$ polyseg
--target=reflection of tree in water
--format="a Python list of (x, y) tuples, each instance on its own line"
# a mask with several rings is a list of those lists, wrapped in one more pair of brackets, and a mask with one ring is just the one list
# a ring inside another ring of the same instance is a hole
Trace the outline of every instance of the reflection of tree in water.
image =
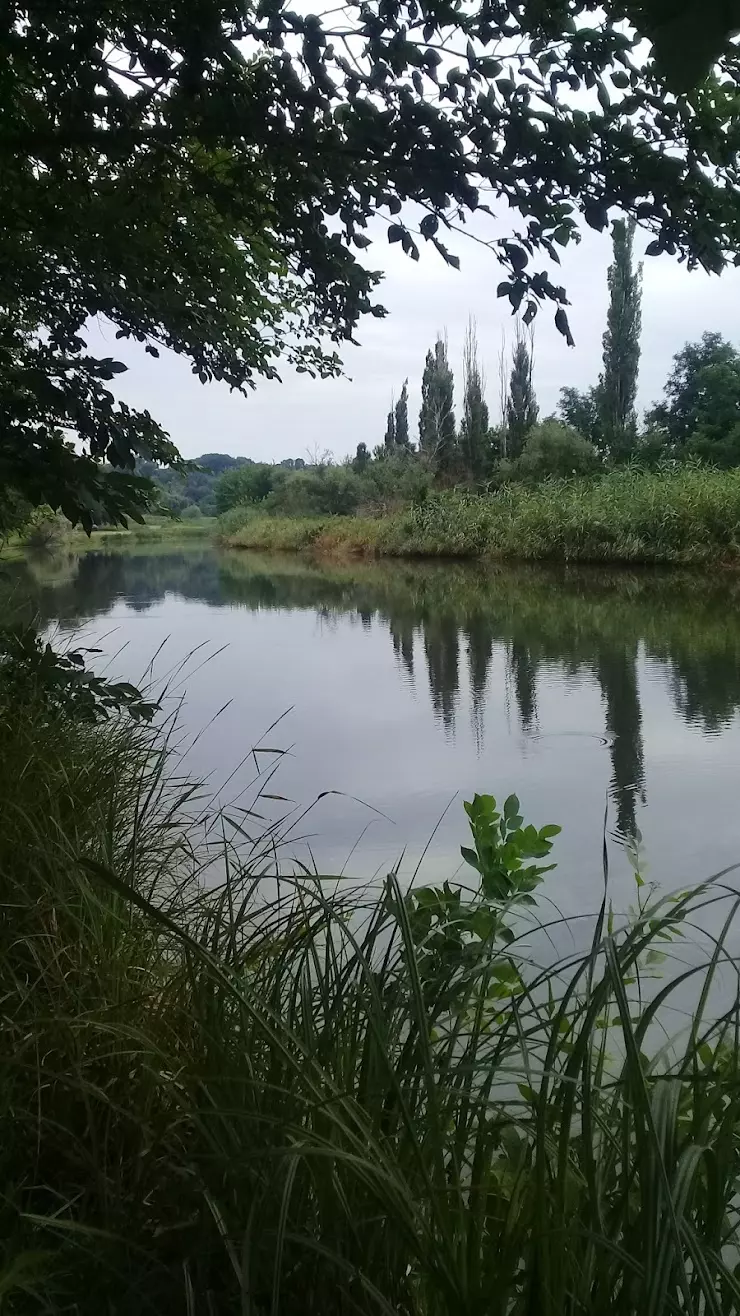
[(740, 684), (740, 659), (737, 654), (724, 653), (712, 653), (701, 656), (693, 654), (680, 661), (669, 660), (671, 692), (677, 709), (687, 723), (699, 723), (707, 732), (717, 732), (727, 726), (738, 711), (738, 688)]
[(423, 636), (433, 708), (448, 730), (453, 730), (459, 683), (459, 632), (456, 620), (448, 614), (428, 617), (423, 628)]
[(612, 778), (611, 793), (616, 806), (617, 830), (626, 837), (634, 836), (636, 828), (636, 807), (638, 798), (645, 803), (642, 720), (637, 673), (637, 645), (619, 650), (603, 650), (598, 657), (596, 671), (606, 708), (606, 731), (610, 741), (610, 753), (612, 764)]
[(509, 660), (516, 700), (523, 730), (528, 733), (533, 728), (536, 718), (536, 683), (538, 667), (529, 648), (518, 641), (511, 641)]
[(73, 628), (87, 620), (105, 614), (120, 600), (136, 611), (145, 611), (171, 593), (199, 599), (210, 605), (223, 604), (217, 560), (209, 550), (159, 552), (148, 546), (148, 552), (84, 552), (79, 557), (76, 570), (58, 584), (33, 572), (25, 563), (16, 564), (15, 579), (24, 592), (30, 619), (35, 616), (42, 624), (55, 619), (64, 627)]
[(409, 676), (413, 681), (414, 675), (414, 644), (415, 628), (413, 620), (407, 616), (403, 615), (391, 619), (390, 626), (392, 641), (395, 655), (402, 661)]
[(482, 752), (484, 744), (484, 722), (485, 704), (489, 673), (494, 649), (494, 638), (490, 620), (481, 612), (474, 612), (465, 626), (465, 633), (467, 640), (467, 652), (471, 694), (471, 715), (478, 753)]
[(33, 575), (24, 564), (7, 564), (0, 577), (5, 614), (17, 615), (19, 597), (28, 616), (72, 626), (109, 610), (118, 599), (143, 610), (170, 593), (218, 607), (229, 602), (252, 609), (309, 609), (329, 619), (352, 615), (366, 628), (377, 618), (388, 626), (394, 650), (413, 679), (416, 638), (423, 644), (434, 712), (453, 731), (460, 694), (460, 638), (465, 641), (474, 729), (480, 747), (494, 651), (503, 652), (524, 731), (532, 730), (537, 720), (536, 685), (544, 664), (556, 664), (565, 673), (596, 678), (603, 696), (618, 826), (626, 834), (634, 830), (638, 800), (644, 799), (644, 759), (637, 657), (641, 649), (665, 679), (679, 716), (710, 731), (726, 726), (740, 708), (740, 610), (735, 605), (732, 581), (711, 582), (657, 575), (604, 577), (601, 573), (482, 572), (472, 568), (412, 564), (320, 568), (301, 558), (275, 560), (242, 553), (220, 557), (207, 547), (170, 550), (141, 545), (135, 551), (82, 554), (77, 569)]

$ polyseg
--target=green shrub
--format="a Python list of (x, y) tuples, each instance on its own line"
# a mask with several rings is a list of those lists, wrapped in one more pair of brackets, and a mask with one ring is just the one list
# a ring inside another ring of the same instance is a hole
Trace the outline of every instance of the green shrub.
[(363, 507), (376, 514), (385, 513), (406, 504), (422, 503), (434, 487), (434, 474), (430, 467), (415, 454), (406, 452), (384, 455), (367, 466), (363, 473), (360, 499)]
[(216, 510), (219, 515), (242, 503), (251, 503), (258, 504), (264, 502), (270, 494), (284, 482), (287, 474), (283, 468), (267, 464), (250, 464), (229, 469), (223, 472), (216, 481), (212, 497)]
[(740, 425), (735, 425), (729, 432), (720, 437), (699, 431), (688, 439), (682, 456), (690, 460), (699, 461), (720, 469), (728, 469), (740, 467)]
[(575, 429), (553, 418), (548, 418), (533, 427), (529, 432), (522, 452), (516, 463), (516, 473), (524, 478), (537, 480), (550, 476), (564, 478), (595, 473), (602, 465), (597, 449)]
[(349, 466), (323, 466), (288, 474), (286, 478), (266, 501), (265, 509), (285, 516), (300, 516), (351, 515), (359, 507), (363, 485), (361, 479)]
[(69, 533), (69, 523), (60, 515), (56, 513), (48, 506), (39, 506), (32, 511), (22, 530), (23, 543), (32, 551), (45, 552), (52, 552), (61, 547)]
[(312, 547), (322, 533), (331, 523), (331, 517), (290, 517), (275, 515), (268, 515), (256, 508), (244, 505), (233, 509), (218, 520), (218, 540), (226, 546), (256, 549), (273, 549), (277, 551), (296, 551)]

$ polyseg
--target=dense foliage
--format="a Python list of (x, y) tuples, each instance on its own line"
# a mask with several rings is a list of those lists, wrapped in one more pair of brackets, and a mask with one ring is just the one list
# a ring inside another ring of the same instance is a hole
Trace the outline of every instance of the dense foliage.
[(706, 332), (698, 343), (689, 343), (674, 357), (674, 368), (665, 386), (665, 401), (655, 406), (647, 419), (677, 452), (699, 446), (705, 454), (728, 452), (735, 459), (725, 464), (735, 465), (740, 457), (740, 353), (717, 333)]
[(552, 477), (564, 478), (594, 474), (602, 468), (597, 450), (576, 430), (553, 418), (549, 418), (529, 429), (524, 447), (514, 469), (516, 475), (521, 478), (536, 480)]
[[(189, 518), (201, 514), (205, 516), (217, 515), (233, 504), (228, 496), (216, 494), (222, 484), (221, 477), (228, 474), (229, 479), (223, 482), (223, 490), (234, 489), (247, 498), (255, 486), (256, 476), (248, 474), (263, 467), (250, 458), (219, 453), (205, 453), (181, 469), (159, 466), (152, 462), (142, 461), (137, 463), (136, 472), (154, 483), (154, 504), (181, 517)], [(280, 469), (301, 470), (307, 465), (303, 458), (287, 459), (280, 462)], [(238, 472), (243, 472), (244, 483), (240, 485)], [(241, 497), (234, 497), (233, 501), (239, 501)]]

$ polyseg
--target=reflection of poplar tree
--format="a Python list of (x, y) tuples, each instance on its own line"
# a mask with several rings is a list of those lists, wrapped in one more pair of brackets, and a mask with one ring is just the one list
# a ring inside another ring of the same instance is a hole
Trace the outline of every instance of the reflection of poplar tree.
[(402, 660), (410, 678), (413, 680), (414, 674), (414, 657), (413, 653), (414, 637), (414, 620), (406, 615), (397, 615), (390, 618), (390, 631), (395, 655)]
[(515, 695), (523, 730), (530, 731), (536, 718), (536, 682), (538, 666), (537, 661), (533, 656), (529, 647), (513, 640), (510, 649), (510, 668), (513, 679)]
[(610, 740), (610, 753), (612, 764), (612, 778), (611, 793), (617, 808), (617, 831), (626, 836), (634, 836), (636, 828), (636, 808), (638, 797), (644, 802), (644, 754), (642, 738), (642, 723), (637, 671), (637, 644), (626, 650), (602, 649), (598, 656), (596, 671), (606, 706), (606, 730)]
[(493, 633), (490, 620), (483, 613), (472, 613), (466, 628), (469, 673), (471, 690), (471, 706), (472, 720), (479, 752), (483, 749), (483, 722), (486, 690), (493, 651)]
[(448, 730), (453, 728), (459, 683), (458, 648), (458, 628), (455, 619), (446, 614), (426, 619), (424, 625), (424, 641), (433, 707)]
[(671, 676), (671, 691), (678, 711), (688, 724), (700, 723), (705, 731), (716, 732), (728, 726), (737, 711), (740, 698), (740, 664), (732, 646), (727, 645), (720, 653), (689, 654), (662, 652), (659, 657), (668, 665)]

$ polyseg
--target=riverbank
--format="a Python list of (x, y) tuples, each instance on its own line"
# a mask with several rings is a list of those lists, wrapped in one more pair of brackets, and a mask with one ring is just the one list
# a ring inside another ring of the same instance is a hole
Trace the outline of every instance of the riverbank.
[(421, 503), (385, 516), (288, 517), (262, 513), (256, 506), (237, 507), (220, 519), (216, 537), (225, 547), (281, 551), (305, 551), (336, 556), (471, 558), (483, 560), (685, 565), (740, 564), (740, 471), (721, 472), (691, 467), (673, 472), (615, 471), (596, 479), (549, 481), (533, 486), (513, 484), (488, 496), (455, 492), (432, 494)]
[(90, 535), (62, 520), (43, 523), (52, 527), (47, 536), (16, 534), (9, 536), (0, 547), (0, 560), (8, 562), (22, 560), (29, 552), (51, 557), (70, 552), (83, 552), (92, 549), (120, 548), (141, 543), (179, 542), (213, 538), (217, 527), (217, 518), (200, 517), (192, 520), (174, 520), (170, 518), (148, 518), (141, 524), (132, 521), (128, 527), (117, 526), (95, 528)]
[[(219, 821), (178, 772), (161, 732), (126, 720), (83, 722), (46, 694), (41, 670), (37, 685), (22, 683), (11, 701), (0, 692), (0, 993), (0, 1146), (3, 1291), (19, 1311), (213, 1312), (410, 1313), (548, 1311), (634, 1316), (652, 1302), (663, 1309), (740, 1312), (740, 1288), (733, 1274), (738, 1178), (733, 1131), (740, 1121), (735, 1035), (740, 999), (714, 1023), (700, 994), (721, 962), (731, 975), (730, 920), (706, 952), (683, 940), (679, 964), (670, 960), (671, 943), (698, 920), (719, 889), (660, 902), (642, 886), (632, 921), (606, 927), (597, 908), (587, 917), (593, 948), (553, 967), (545, 953), (557, 923), (544, 874), (556, 828), (525, 828), (513, 798), (501, 812), (485, 796), (469, 805), (469, 882), (403, 894), (393, 878), (363, 891), (294, 869), (280, 824), (259, 835), (251, 821), (278, 799), (270, 770), (247, 819)], [(686, 1029), (686, 961), (697, 961), (694, 1028)], [(660, 1001), (648, 983), (663, 959)], [(280, 868), (278, 896), (264, 883)]]
[(78, 551), (93, 548), (150, 542), (194, 540), (212, 537), (216, 531), (217, 519), (209, 517), (201, 517), (191, 520), (177, 520), (170, 518), (149, 518), (143, 523), (130, 522), (128, 527), (103, 527), (95, 529), (89, 536), (82, 530), (70, 530), (66, 538), (65, 546)]

